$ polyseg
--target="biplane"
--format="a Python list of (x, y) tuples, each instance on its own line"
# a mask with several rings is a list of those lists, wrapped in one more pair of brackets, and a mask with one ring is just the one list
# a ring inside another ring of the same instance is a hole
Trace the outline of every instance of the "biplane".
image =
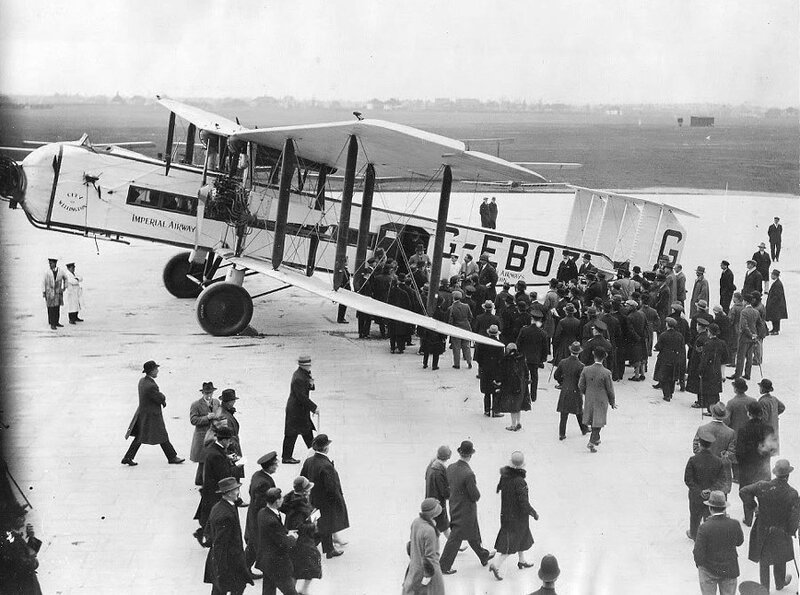
[[(522, 165), (471, 149), (463, 142), (387, 121), (360, 118), (350, 121), (294, 126), (251, 128), (190, 105), (159, 97), (159, 103), (170, 112), (164, 158), (152, 158), (120, 145), (93, 145), (85, 135), (77, 141), (46, 144), (32, 150), (20, 163), (3, 156), (0, 162), (0, 195), (21, 206), (31, 224), (42, 229), (111, 239), (134, 238), (167, 244), (184, 249), (167, 262), (162, 277), (167, 290), (177, 298), (195, 298), (199, 326), (212, 335), (232, 336), (246, 329), (253, 314), (253, 298), (293, 286), (362, 312), (491, 345), (494, 340), (432, 319), (441, 273), (452, 254), (487, 254), (502, 280), (542, 284), (554, 276), (558, 252), (589, 253), (598, 269), (612, 271), (619, 262), (653, 262), (661, 256), (678, 263), (687, 235), (677, 216), (686, 212), (672, 206), (626, 195), (572, 186), (574, 201), (566, 239), (560, 244), (447, 221), (452, 183), (466, 181), (518, 187), (548, 183), (542, 175)], [(419, 243), (431, 257), (430, 286), (426, 302), (415, 313), (341, 287), (348, 259), (355, 273), (363, 268), (369, 254), (380, 248), (403, 265)], [(428, 188), (439, 186), (438, 216), (433, 218), (372, 205), (376, 186), (382, 179), (423, 179)], [(278, 289), (254, 297), (243, 287), (246, 276), (262, 274), (281, 283)], [(177, 118), (185, 129), (185, 141), (175, 139)], [(341, 190), (331, 191), (332, 180), (341, 180)], [(360, 202), (353, 202), (356, 185), (360, 190)]]

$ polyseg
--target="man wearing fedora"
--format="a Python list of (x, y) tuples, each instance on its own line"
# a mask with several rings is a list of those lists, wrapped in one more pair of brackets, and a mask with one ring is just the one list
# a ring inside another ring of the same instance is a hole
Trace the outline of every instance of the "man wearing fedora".
[(48, 314), (48, 322), (52, 330), (56, 329), (64, 326), (60, 322), (60, 309), (63, 304), (63, 295), (67, 285), (67, 279), (64, 272), (58, 268), (56, 258), (48, 258), (49, 268), (43, 277), (42, 286), (42, 295), (45, 300)]
[(195, 480), (195, 485), (202, 485), (203, 471), (203, 465), (202, 455), (205, 447), (204, 442), (206, 434), (219, 409), (220, 404), (219, 400), (213, 397), (213, 393), (217, 390), (213, 382), (203, 382), (200, 391), (202, 397), (190, 404), (189, 415), (190, 422), (194, 427), (189, 457), (191, 461), (198, 464)]
[(674, 265), (674, 269), (676, 281), (676, 300), (683, 305), (686, 299), (686, 276), (682, 269), (682, 265), (677, 264)]
[(689, 538), (694, 540), (701, 520), (707, 517), (707, 511), (704, 502), (713, 490), (723, 491), (726, 484), (723, 461), (711, 452), (710, 447), (715, 441), (716, 437), (712, 432), (703, 428), (698, 431), (697, 442), (700, 451), (690, 457), (685, 468), (684, 479), (685, 484), (689, 489), (688, 495), (690, 516), (689, 529), (686, 533)]
[(279, 488), (273, 487), (268, 490), (265, 496), (265, 505), (258, 513), (257, 519), (258, 525), (258, 554), (256, 567), (263, 572), (262, 595), (275, 595), (277, 589), (284, 595), (298, 595), (295, 588), (294, 571), (291, 556), (291, 550), (296, 542), (296, 535), (294, 531), (290, 534), (282, 522), (279, 510), (283, 500), (282, 493)]
[(611, 373), (603, 364), (607, 352), (601, 348), (595, 348), (592, 353), (594, 361), (593, 365), (585, 366), (581, 373), (579, 380), (579, 390), (585, 396), (584, 417), (584, 423), (591, 428), (591, 434), (587, 447), (592, 453), (596, 453), (596, 448), (600, 443), (600, 432), (607, 422), (607, 413), (609, 406), (616, 410), (615, 395)]
[(236, 408), (235, 403), (239, 398), (236, 394), (235, 390), (231, 388), (225, 388), (220, 395), (220, 409), (218, 413), (218, 420), (215, 424), (215, 427), (226, 426), (231, 429), (233, 435), (230, 446), (228, 450), (238, 457), (242, 457), (242, 452), (239, 435), (240, 427), (239, 421), (235, 417)]
[(722, 460), (725, 473), (725, 487), (721, 490), (726, 494), (730, 493), (732, 481), (732, 473), (731, 468), (736, 459), (736, 432), (725, 424), (727, 412), (724, 404), (718, 402), (711, 407), (712, 420), (698, 428), (692, 445), (694, 454), (698, 454), (701, 450), (699, 437), (701, 432), (714, 437), (709, 447), (710, 452)]
[(738, 343), (735, 372), (733, 376), (727, 377), (730, 379), (742, 377), (746, 379), (750, 379), (753, 362), (754, 351), (759, 341), (758, 330), (761, 315), (758, 310), (753, 306), (759, 301), (752, 296), (748, 296), (744, 307), (739, 314), (738, 335)]
[(590, 430), (583, 422), (582, 416), (583, 408), (583, 397), (579, 388), (579, 381), (584, 365), (578, 360), (578, 354), (582, 351), (579, 341), (574, 341), (569, 347), (570, 356), (560, 361), (554, 373), (554, 378), (560, 387), (560, 392), (556, 410), (560, 413), (559, 430), (559, 440), (566, 440), (566, 428), (567, 420), (570, 414), (575, 415), (582, 434), (586, 435)]
[(234, 502), (238, 499), (241, 485), (234, 477), (227, 477), (220, 480), (215, 491), (219, 499), (210, 512), (207, 525), (207, 530), (210, 546), (205, 565), (204, 582), (212, 584), (212, 595), (222, 595), (228, 593), (235, 595), (242, 594), (247, 584), (253, 584), (249, 568), (245, 560), (239, 516)]
[(411, 525), (408, 551), (410, 559), (403, 583), (402, 595), (414, 595), (423, 592), (429, 595), (444, 595), (445, 591), (439, 556), (439, 544), (438, 533), (434, 521), (442, 512), (442, 506), (436, 498), (430, 497), (422, 501), (419, 515), (414, 520)]
[(772, 327), (768, 334), (777, 336), (780, 332), (781, 321), (787, 319), (788, 315), (784, 289), (782, 281), (780, 279), (781, 272), (777, 269), (773, 269), (771, 273), (772, 285), (769, 291), (765, 307), (765, 318), (770, 322)]
[(540, 564), (540, 568), (537, 575), (542, 582), (541, 588), (527, 595), (557, 595), (555, 588), (555, 583), (560, 574), (560, 568), (556, 557), (551, 554), (543, 556)]
[(207, 524), (211, 510), (221, 497), (217, 489), (218, 483), (222, 480), (236, 475), (235, 465), (229, 457), (227, 451), (233, 437), (233, 433), (230, 428), (223, 426), (218, 429), (214, 441), (206, 447), (202, 456), (204, 460), (203, 485), (200, 490), (201, 499), (195, 514), (194, 519), (198, 520), (200, 527), (193, 535), (202, 546), (208, 544), (204, 540), (204, 530)]
[(170, 464), (179, 464), (184, 462), (183, 458), (178, 457), (176, 452), (169, 440), (162, 413), (162, 408), (166, 407), (166, 397), (160, 390), (155, 381), (159, 371), (159, 366), (155, 361), (149, 360), (143, 364), (143, 377), (139, 380), (138, 387), (139, 405), (128, 427), (125, 438), (133, 436), (133, 441), (122, 459), (121, 464), (132, 466), (138, 465), (134, 460), (139, 448), (143, 444), (160, 445), (167, 459)]
[[(773, 573), (776, 589), (780, 590), (791, 581), (791, 575), (786, 576), (786, 563), (794, 558), (792, 539), (797, 532), (800, 519), (800, 497), (796, 489), (789, 485), (788, 480), (790, 474), (794, 469), (786, 459), (777, 460), (773, 469), (774, 479), (767, 481), (761, 481), (741, 488), (739, 493), (744, 505), (746, 518), (756, 516), (750, 535), (748, 558), (760, 565), (760, 582), (765, 588), (770, 589), (770, 576), (769, 567), (773, 565)], [(747, 519), (744, 523), (750, 525)]]
[(785, 412), (785, 404), (772, 394), (773, 390), (773, 384), (770, 379), (764, 378), (758, 383), (760, 394), (758, 401), (764, 413), (763, 418), (765, 423), (773, 428), (775, 448), (773, 455), (780, 455), (779, 446), (779, 416)]
[[(499, 398), (498, 392), (501, 381), (501, 369), (500, 364), (504, 355), (504, 350), (502, 346), (495, 346), (478, 343), (475, 347), (475, 360), (479, 366), (479, 372), (478, 376), (480, 380), (479, 387), (483, 395), (484, 415), (488, 417), (502, 417), (503, 413), (498, 412)], [(491, 325), (486, 332), (489, 337), (499, 340), (500, 332), (497, 325)]]
[(334, 542), (344, 545), (346, 543), (337, 539), (335, 534), (349, 527), (349, 518), (338, 472), (328, 454), (332, 442), (326, 434), (319, 434), (314, 439), (311, 445), (314, 451), (313, 455), (307, 458), (302, 467), (301, 474), (314, 484), (310, 496), (311, 504), (319, 509), (320, 515), (317, 525), (323, 551), (328, 559), (342, 555), (344, 552), (335, 548)]
[(556, 279), (567, 284), (570, 280), (577, 279), (578, 275), (578, 270), (575, 262), (568, 251), (564, 250), (562, 253), (562, 262), (559, 264), (556, 275)]
[(276, 487), (273, 477), (278, 467), (278, 455), (274, 450), (259, 458), (257, 462), (261, 468), (252, 475), (249, 486), (250, 503), (248, 508), (244, 536), (246, 547), (245, 551), (248, 567), (252, 566), (256, 559), (257, 553), (257, 514), (266, 505), (266, 496), (268, 489)]
[(483, 253), (479, 259), (479, 271), (478, 284), (485, 288), (485, 299), (493, 301), (496, 296), (496, 286), (499, 279), (495, 268), (490, 262), (488, 253)]
[(720, 304), (726, 314), (729, 312), (730, 304), (736, 288), (734, 281), (734, 275), (730, 268), (730, 263), (726, 260), (722, 260), (720, 266), (722, 272), (720, 278)]
[(698, 266), (696, 269), (696, 277), (692, 291), (690, 306), (690, 318), (694, 317), (698, 309), (697, 302), (704, 299), (707, 304), (710, 297), (708, 281), (705, 278), (705, 266)]
[(293, 457), (293, 452), (298, 435), (302, 436), (306, 446), (310, 449), (313, 438), (313, 432), (316, 428), (311, 418), (312, 413), (319, 415), (319, 408), (309, 397), (309, 392), (315, 389), (314, 379), (311, 375), (311, 357), (307, 355), (301, 355), (298, 359), (298, 367), (292, 375), (290, 390), (285, 412), (285, 425), (282, 452), (282, 463), (287, 464), (297, 464), (301, 462)]
[(753, 291), (762, 291), (763, 277), (756, 267), (756, 261), (752, 259), (746, 261), (746, 266), (747, 270), (744, 277), (742, 289), (741, 291), (745, 301)]
[(480, 493), (476, 484), (476, 477), (469, 464), (472, 456), (476, 451), (472, 442), (464, 439), (457, 450), (459, 454), (459, 460), (450, 465), (447, 470), (447, 476), (450, 489), (450, 534), (443, 549), (441, 559), (442, 574), (452, 574), (456, 572), (452, 565), (463, 541), (466, 539), (484, 567), (494, 557), (496, 552), (487, 550), (482, 546), (477, 514), (477, 502), (480, 498)]
[(662, 399), (667, 402), (671, 401), (674, 391), (676, 380), (683, 383), (683, 371), (685, 367), (685, 346), (684, 335), (677, 330), (678, 323), (676, 319), (670, 316), (665, 319), (666, 330), (660, 334), (654, 347), (658, 354), (652, 378), (657, 382), (652, 388), (660, 388), (662, 392)]
[[(757, 250), (752, 257), (756, 264), (756, 269), (761, 275), (763, 284), (763, 290), (768, 290), (769, 286), (770, 270), (772, 262), (769, 253), (766, 252), (766, 246), (762, 241), (758, 246)], [(762, 288), (758, 288), (761, 292)]]
[(516, 338), (516, 345), (519, 352), (523, 355), (529, 371), (530, 387), (530, 398), (534, 403), (537, 399), (538, 375), (539, 369), (544, 366), (549, 350), (549, 340), (543, 328), (544, 316), (538, 309), (533, 309), (531, 313), (532, 320), (530, 324), (523, 327)]
[(728, 517), (726, 510), (729, 504), (723, 491), (712, 491), (704, 504), (709, 508), (709, 517), (698, 529), (693, 550), (694, 561), (698, 569), (700, 588), (702, 595), (716, 595), (718, 587), (720, 595), (735, 595), (739, 574), (737, 547), (743, 544), (744, 536), (739, 522)]

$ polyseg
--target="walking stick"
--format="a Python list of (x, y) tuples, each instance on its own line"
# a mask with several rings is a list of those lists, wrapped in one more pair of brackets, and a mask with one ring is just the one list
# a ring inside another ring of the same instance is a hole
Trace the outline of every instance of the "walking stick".
[(555, 365), (554, 362), (551, 362), (551, 368), (548, 379), (548, 385), (552, 378)]

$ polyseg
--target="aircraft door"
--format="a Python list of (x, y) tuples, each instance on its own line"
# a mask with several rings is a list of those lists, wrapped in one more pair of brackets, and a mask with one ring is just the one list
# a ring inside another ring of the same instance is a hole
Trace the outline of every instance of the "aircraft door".
[(427, 254), (430, 241), (430, 233), (421, 227), (394, 223), (387, 223), (379, 227), (376, 249), (383, 248), (388, 258), (394, 258), (397, 262), (399, 272), (408, 272), (407, 260), (415, 253), (417, 244), (422, 243)]

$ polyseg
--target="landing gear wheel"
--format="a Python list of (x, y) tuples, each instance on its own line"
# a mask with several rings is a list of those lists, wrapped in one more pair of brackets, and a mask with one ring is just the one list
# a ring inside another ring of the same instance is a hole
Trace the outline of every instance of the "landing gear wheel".
[(197, 318), (200, 325), (207, 333), (216, 336), (231, 336), (242, 332), (248, 325), (252, 317), (253, 311), (252, 299), (246, 290), (241, 286), (226, 282), (221, 282), (206, 287), (199, 296), (197, 302)]
[[(165, 266), (163, 272), (163, 281), (166, 288), (173, 296), (184, 299), (187, 298), (195, 298), (200, 295), (203, 288), (199, 283), (202, 278), (203, 266), (191, 263), (189, 259), (190, 252), (181, 252), (172, 257)], [(199, 281), (196, 283), (187, 278), (188, 273)]]

